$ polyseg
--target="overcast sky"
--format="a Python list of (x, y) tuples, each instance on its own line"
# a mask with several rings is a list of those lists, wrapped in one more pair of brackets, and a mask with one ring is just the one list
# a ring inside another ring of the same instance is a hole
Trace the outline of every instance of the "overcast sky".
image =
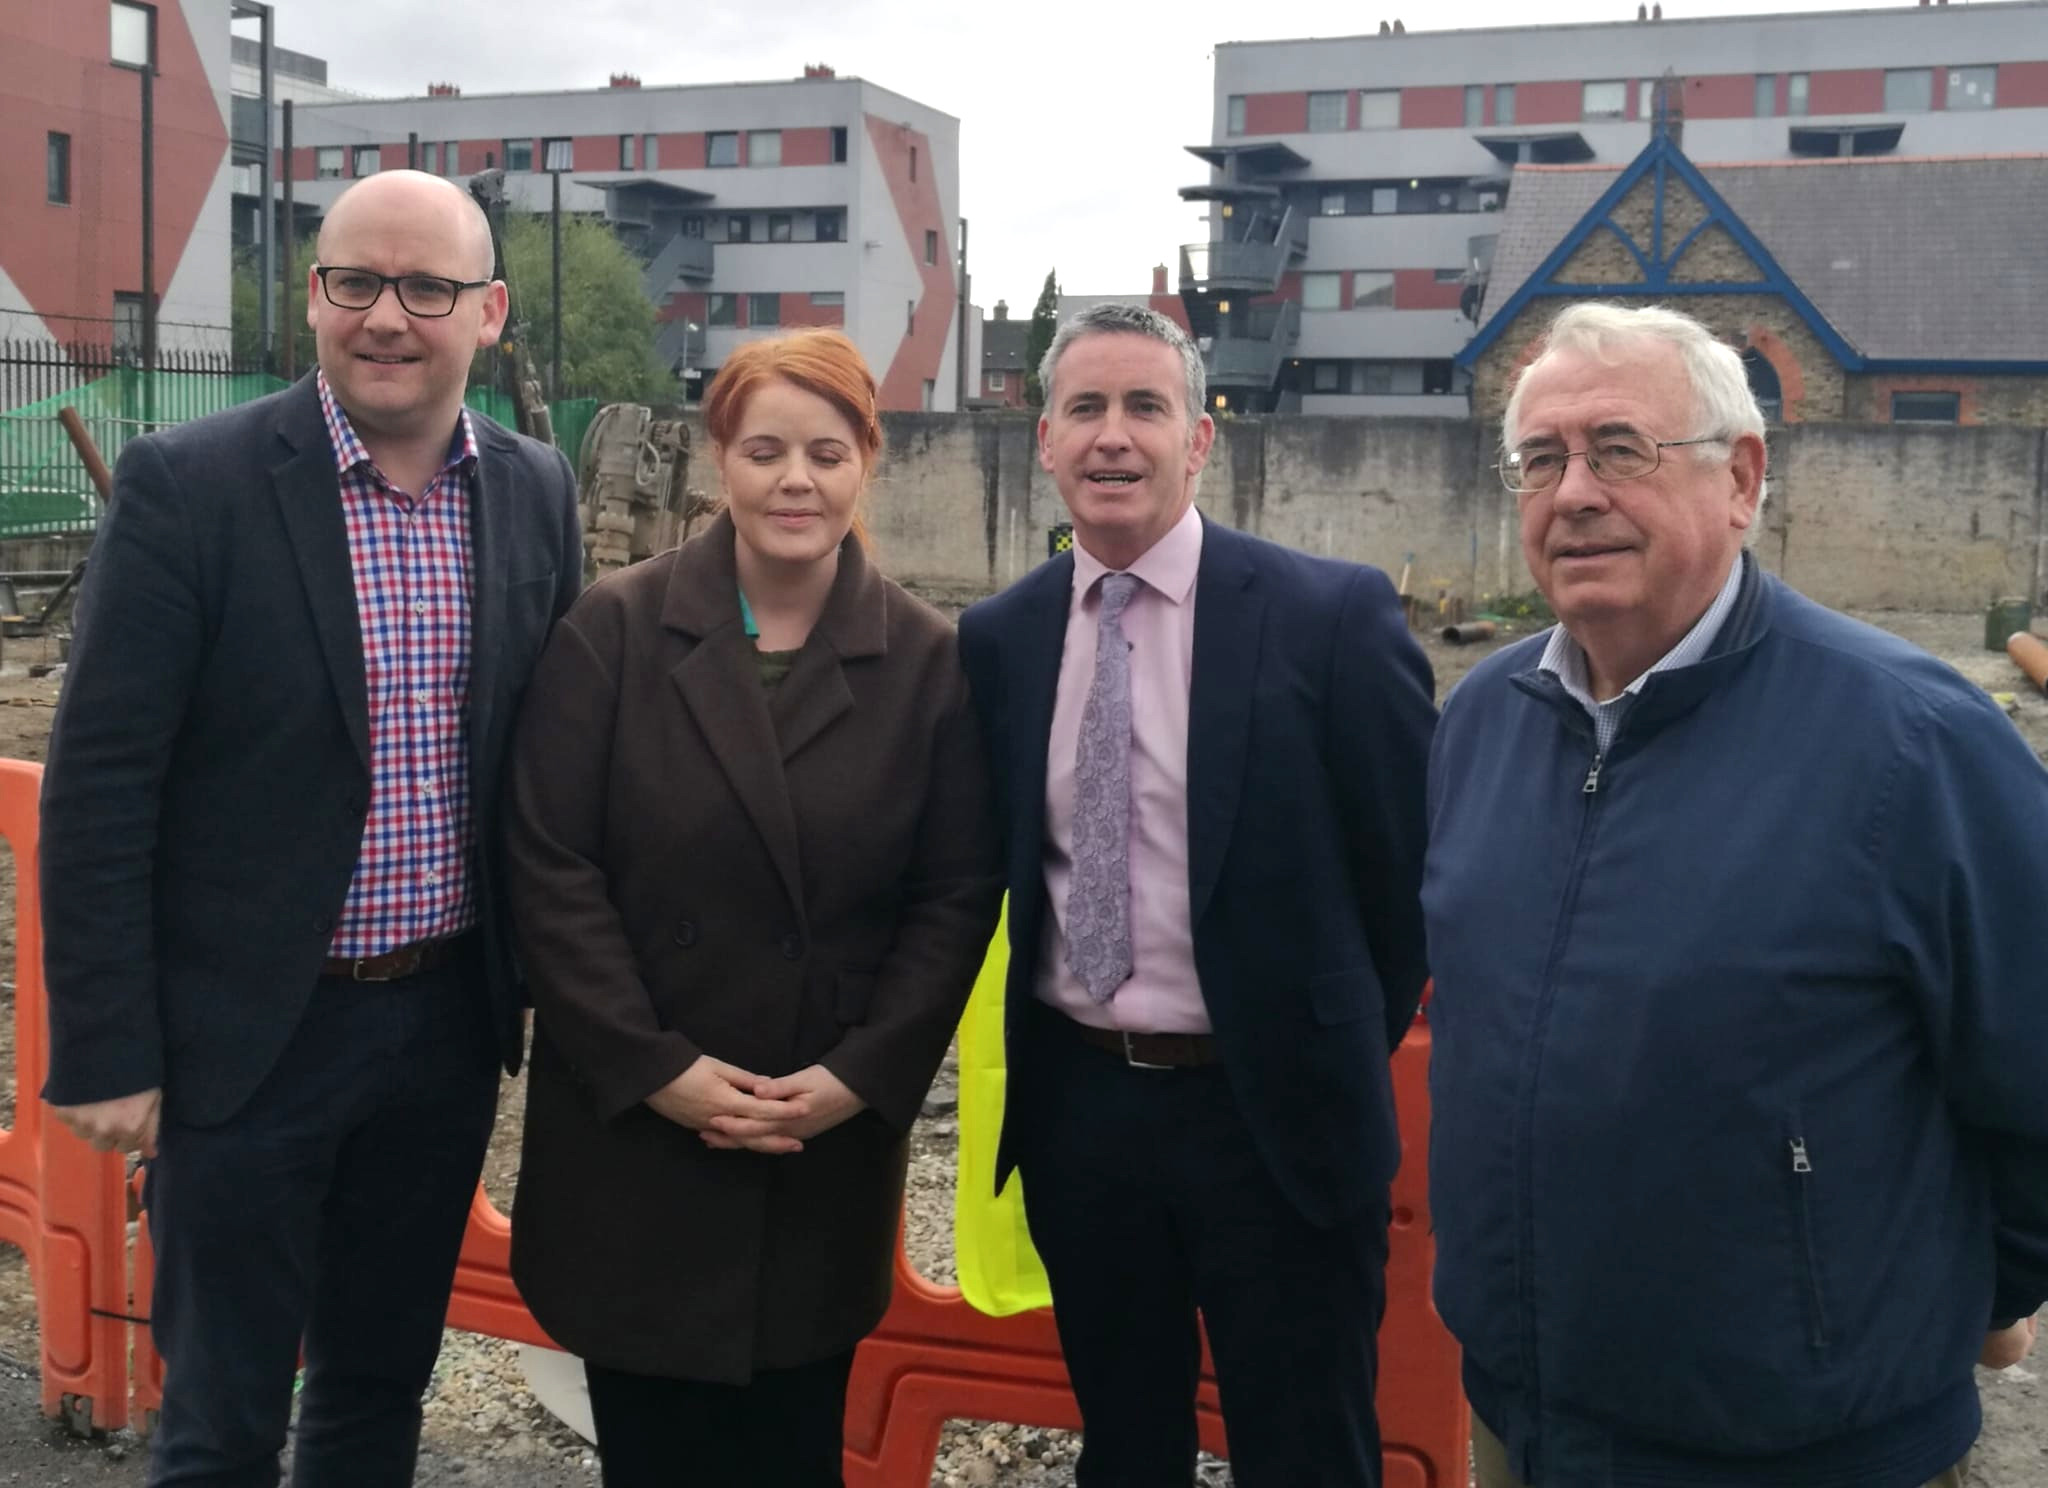
[[(1209, 139), (1215, 42), (1363, 34), (1400, 15), (1410, 31), (1512, 24), (1633, 19), (1636, 0), (1547, 0), (1535, 6), (1498, 0), (1438, 0), (1427, 9), (1397, 0), (1168, 0), (513, 0), (276, 0), (278, 45), (327, 59), (331, 85), (382, 96), (423, 93), (429, 81), (452, 81), (469, 93), (602, 87), (613, 70), (636, 73), (647, 86), (793, 78), (806, 63), (823, 61), (961, 119), (961, 210), (969, 220), (974, 300), (987, 309), (1006, 298), (1017, 315), (1027, 314), (1049, 268), (1069, 294), (1143, 293), (1155, 263), (1174, 264), (1178, 245), (1206, 235), (1194, 207), (1178, 199), (1177, 188), (1207, 178), (1207, 169), (1183, 148)], [(1754, 0), (1665, 0), (1666, 17), (1751, 13), (1770, 8)], [(1875, 0), (1804, 0), (1795, 10), (1870, 8)]]

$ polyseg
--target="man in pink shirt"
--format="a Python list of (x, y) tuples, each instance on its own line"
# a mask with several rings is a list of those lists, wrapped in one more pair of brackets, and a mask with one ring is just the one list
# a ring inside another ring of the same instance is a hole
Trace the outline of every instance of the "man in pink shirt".
[(1072, 515), (1075, 547), (961, 618), (962, 652), (990, 748), (1012, 897), (1006, 1030), (1010, 1080), (997, 1183), (1022, 1170), (1029, 1223), (1052, 1284), (1061, 1339), (1087, 1429), (1079, 1488), (1184, 1488), (1193, 1480), (1199, 1312), (1209, 1331), (1238, 1488), (1378, 1485), (1381, 1467), (1373, 1400), (1386, 1251), (1387, 1186), (1400, 1155), (1386, 1060), (1412, 1018), (1425, 977), (1420, 897), (1425, 762), (1435, 720), (1430, 673), (1385, 576), (1372, 568), (1309, 557), (1204, 521), (1192, 498), (1214, 436), (1199, 353), (1176, 325), (1147, 309), (1104, 305), (1066, 322), (1045, 357), (1039, 455)]

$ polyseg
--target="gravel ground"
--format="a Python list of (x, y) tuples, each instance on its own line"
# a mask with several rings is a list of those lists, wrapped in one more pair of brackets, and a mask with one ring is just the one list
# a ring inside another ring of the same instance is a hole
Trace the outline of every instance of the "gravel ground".
[[(426, 1407), (425, 1443), (417, 1483), (432, 1488), (489, 1483), (494, 1488), (587, 1488), (599, 1480), (591, 1449), (532, 1400), (512, 1343), (450, 1331)], [(126, 1432), (96, 1444), (75, 1443), (40, 1418), (32, 1366), (37, 1350), (32, 1290), (19, 1253), (0, 1245), (0, 1485), (141, 1485), (143, 1452)], [(1069, 1488), (1078, 1444), (1074, 1434), (1002, 1423), (952, 1422), (941, 1441), (932, 1487)], [(2041, 1488), (2048, 1480), (2048, 1353), (2029, 1366), (1979, 1377), (1987, 1417), (1971, 1480), (1972, 1488)], [(949, 1058), (914, 1134), (906, 1219), (906, 1246), (916, 1267), (935, 1281), (952, 1281), (951, 1215), (957, 1135), (952, 1063)], [(1982, 620), (1976, 616), (1879, 614), (1864, 617), (1940, 654), (1987, 690), (2015, 693), (2014, 722), (2048, 763), (2048, 699), (2027, 693), (2025, 681), (2001, 654), (1981, 651)], [(56, 687), (24, 677), (23, 663), (44, 656), (44, 643), (8, 643), (0, 664), (0, 756), (41, 759)], [(12, 871), (0, 853), (0, 1006), (0, 1126), (12, 1121)], [(523, 1086), (514, 1081), (504, 1093), (484, 1183), (501, 1208), (508, 1206), (516, 1177)], [(1505, 634), (1490, 644), (1457, 648), (1426, 638), (1441, 693), (1490, 650), (1515, 638)], [(1228, 1468), (1206, 1459), (1198, 1472), (1202, 1488), (1228, 1484)]]

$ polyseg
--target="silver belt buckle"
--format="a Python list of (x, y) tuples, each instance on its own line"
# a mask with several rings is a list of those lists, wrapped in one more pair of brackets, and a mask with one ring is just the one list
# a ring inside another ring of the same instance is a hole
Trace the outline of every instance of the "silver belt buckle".
[(1174, 1066), (1140, 1061), (1133, 1052), (1132, 1043), (1132, 1032), (1128, 1030), (1118, 1030), (1124, 1047), (1123, 1051), (1127, 1066), (1135, 1069), (1159, 1071), (1170, 1071)]

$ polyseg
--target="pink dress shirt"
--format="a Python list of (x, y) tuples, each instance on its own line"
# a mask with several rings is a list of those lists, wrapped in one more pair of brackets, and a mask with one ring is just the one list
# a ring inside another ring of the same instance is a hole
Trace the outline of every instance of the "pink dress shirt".
[(1202, 544), (1202, 520), (1192, 506), (1177, 524), (1127, 570), (1141, 581), (1121, 620), (1131, 651), (1133, 730), (1131, 766), (1132, 814), (1129, 858), (1133, 976), (1104, 1003), (1097, 1005), (1067, 968), (1065, 938), (1072, 843), (1074, 776), (1081, 719), (1094, 672), (1101, 578), (1110, 571), (1076, 540), (1073, 586), (1048, 747), (1044, 868), (1050, 910), (1038, 960), (1037, 996), (1084, 1025), (1140, 1032), (1206, 1033), (1212, 1030), (1194, 964), (1191, 931), (1186, 775), (1197, 575)]

